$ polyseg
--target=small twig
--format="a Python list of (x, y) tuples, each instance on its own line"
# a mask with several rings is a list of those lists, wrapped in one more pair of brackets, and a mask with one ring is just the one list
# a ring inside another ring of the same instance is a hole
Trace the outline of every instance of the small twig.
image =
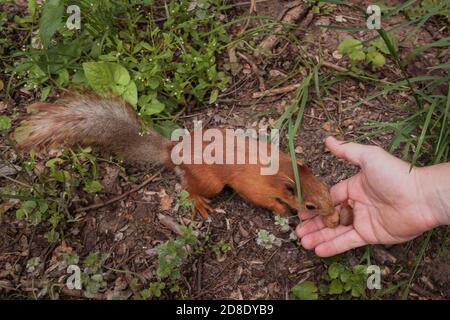
[[(293, 23), (306, 15), (309, 9), (307, 4), (300, 2), (298, 6), (295, 6), (287, 11), (282, 20), (283, 23)], [(280, 38), (276, 35), (283, 31), (283, 26), (279, 26), (273, 31), (271, 35), (267, 36), (260, 44), (259, 47), (263, 49), (268, 51), (272, 50), (278, 42)]]
[(257, 66), (254, 61), (253, 61), (248, 57), (244, 54), (240, 52), (237, 52), (237, 54), (251, 65), (253, 71), (258, 78), (259, 84), (259, 90), (261, 91), (265, 91), (266, 89), (265, 83), (263, 78), (261, 74), (263, 74), (262, 73)]
[(277, 248), (269, 258), (264, 262), (264, 266), (268, 266), (267, 265), (272, 259), (275, 255), (275, 254), (279, 252), (280, 248)]
[(3, 174), (0, 174), (0, 177), (4, 178), (18, 184), (23, 186), (27, 188), (32, 188), (31, 186), (27, 184), (12, 178), (7, 176)]
[(75, 213), (77, 213), (91, 210), (96, 209), (103, 207), (120, 200), (126, 197), (130, 194), (135, 192), (141, 189), (148, 184), (153, 181), (158, 181), (154, 179), (165, 169), (160, 169), (152, 176), (136, 187), (118, 196), (112, 198), (104, 202), (77, 209), (76, 208)]
[(272, 96), (280, 94), (288, 93), (293, 91), (297, 89), (301, 85), (298, 83), (296, 84), (292, 84), (284, 87), (271, 89), (260, 92), (253, 93), (252, 98), (258, 98)]
[(326, 61), (322, 61), (320, 62), (321, 66), (323, 66), (332, 69), (333, 69), (339, 72), (348, 72), (349, 70), (345, 68), (334, 64)]
[(21, 268), (17, 278), (17, 283), (19, 283), (26, 267), (26, 265), (31, 256), (31, 252), (32, 246), (36, 232), (36, 226), (33, 226), (33, 230), (31, 234), (30, 238), (28, 242), (28, 250), (27, 255), (25, 259), (25, 267)]
[(197, 263), (197, 293), (200, 293), (202, 290), (202, 284), (201, 286), (202, 280), (202, 271), (203, 259), (200, 257)]
[[(252, 98), (258, 98), (271, 96), (288, 93), (297, 89), (300, 85), (298, 82), (297, 84), (293, 84), (283, 87), (279, 88), (269, 89), (264, 91), (253, 93)], [(321, 66), (327, 67), (335, 70), (341, 72), (348, 72), (348, 70), (344, 68), (325, 61), (321, 61)]]

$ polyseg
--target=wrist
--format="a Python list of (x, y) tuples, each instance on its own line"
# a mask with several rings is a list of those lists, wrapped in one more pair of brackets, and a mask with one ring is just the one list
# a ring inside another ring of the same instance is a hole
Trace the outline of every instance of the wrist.
[(434, 220), (436, 225), (434, 226), (445, 225), (450, 225), (450, 163), (445, 163), (426, 167), (418, 168), (418, 172), (419, 180), (418, 178), (419, 186), (422, 191), (423, 200)]

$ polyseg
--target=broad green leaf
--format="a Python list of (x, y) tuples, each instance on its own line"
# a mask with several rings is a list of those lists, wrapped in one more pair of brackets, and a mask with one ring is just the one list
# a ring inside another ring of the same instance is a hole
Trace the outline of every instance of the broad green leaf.
[(87, 81), (85, 74), (83, 70), (78, 70), (72, 77), (72, 82), (76, 84), (85, 84)]
[(212, 91), (209, 101), (209, 104), (215, 103), (217, 100), (219, 92), (216, 88), (215, 90)]
[(304, 281), (303, 283), (299, 284), (292, 288), (292, 292), (295, 298), (299, 300), (317, 300), (318, 298), (317, 287), (314, 282), (310, 281)]
[(124, 91), (122, 94), (123, 99), (132, 105), (132, 106), (136, 107), (138, 100), (138, 93), (136, 85), (134, 81), (130, 81), (128, 85), (126, 86)]
[(28, 201), (23, 202), (20, 208), (16, 212), (16, 218), (20, 220), (25, 219), (23, 218), (28, 217), (31, 212), (36, 208), (37, 204), (36, 202), (32, 200), (28, 200)]
[(155, 123), (154, 125), (154, 129), (159, 133), (165, 137), (168, 138), (170, 138), (173, 131), (180, 128), (177, 124), (169, 120), (165, 120), (167, 121), (160, 121), (159, 123)]
[(331, 283), (329, 287), (329, 294), (341, 294), (343, 291), (343, 286), (342, 282), (338, 279), (334, 279)]
[(69, 74), (68, 70), (64, 68), (65, 69), (61, 69), (58, 73), (58, 77), (57, 75), (56, 82), (61, 86), (66, 86), (69, 82)]
[(339, 277), (341, 281), (341, 282), (345, 283), (348, 282), (348, 281), (352, 274), (349, 270), (346, 269), (344, 270), (340, 273), (340, 277)]
[(45, 234), (45, 238), (47, 238), (48, 242), (52, 243), (56, 242), (59, 238), (59, 233), (53, 229), (52, 230)]
[(362, 51), (353, 51), (349, 53), (348, 54), (350, 59), (354, 61), (361, 61), (365, 59), (365, 53)]
[(158, 88), (160, 84), (160, 82), (159, 78), (155, 77), (150, 77), (152, 78), (148, 79), (148, 84), (150, 88), (154, 90)]
[(83, 189), (85, 191), (89, 193), (96, 193), (102, 190), (103, 188), (102, 184), (100, 182), (96, 180), (91, 180), (93, 181), (88, 182)]
[(151, 101), (143, 106), (142, 106), (141, 110), (141, 114), (144, 115), (149, 116), (155, 114), (157, 114), (163, 111), (165, 107), (166, 106), (157, 99), (158, 98), (153, 98)]
[(104, 89), (114, 84), (114, 78), (111, 70), (108, 66), (109, 63), (105, 62), (87, 62), (82, 64), (86, 79), (91, 87), (95, 89)]
[(42, 11), (42, 15), (39, 22), (39, 32), (42, 43), (45, 48), (48, 48), (52, 37), (57, 30), (61, 24), (61, 20), (63, 16), (64, 12), (64, 0), (48, 0), (44, 3)]
[(125, 68), (119, 64), (113, 63), (109, 63), (105, 62), (107, 65), (111, 70), (115, 84), (124, 85), (128, 85), (130, 81), (130, 77), (129, 73), (126, 68)]
[(362, 51), (363, 47), (362, 42), (359, 40), (351, 38), (346, 38), (340, 43), (338, 47), (338, 51), (343, 54), (346, 53), (348, 54), (355, 51)]
[(353, 267), (353, 271), (355, 274), (366, 275), (367, 266), (363, 265), (356, 265), (354, 266)]
[(332, 279), (337, 279), (341, 272), (343, 272), (345, 268), (340, 264), (338, 263), (333, 263), (329, 266), (328, 270), (328, 274), (331, 280)]
[(40, 99), (41, 101), (45, 101), (47, 98), (52, 88), (52, 86), (50, 85), (45, 87), (44, 87), (41, 92), (41, 95)]
[(376, 51), (372, 51), (367, 53), (367, 59), (376, 67), (382, 67), (385, 63), (385, 57), (380, 53)]
[(388, 54), (390, 53), (388, 47), (386, 45), (385, 41), (380, 37), (371, 42), (371, 46), (372, 45), (377, 48), (383, 53)]
[(11, 128), (11, 120), (8, 116), (4, 115), (0, 115), (0, 131), (5, 130)]
[(36, 0), (28, 0), (28, 11), (30, 15), (30, 16), (34, 17), (36, 13), (36, 11), (37, 5)]

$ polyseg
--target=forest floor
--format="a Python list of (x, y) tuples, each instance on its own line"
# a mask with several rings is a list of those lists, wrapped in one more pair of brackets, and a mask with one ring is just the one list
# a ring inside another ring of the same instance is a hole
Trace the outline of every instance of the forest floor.
[[(178, 236), (160, 217), (169, 217), (178, 224), (191, 227), (202, 235), (202, 249), (190, 255), (183, 265), (179, 293), (163, 291), (162, 298), (223, 299), (290, 299), (293, 286), (308, 279), (318, 284), (328, 284), (325, 274), (332, 260), (347, 266), (369, 263), (382, 267), (382, 290), (367, 290), (366, 299), (400, 299), (407, 289), (409, 299), (444, 299), (450, 297), (450, 239), (447, 227), (434, 230), (419, 263), (417, 259), (427, 234), (407, 243), (388, 247), (379, 245), (356, 249), (331, 259), (323, 259), (304, 249), (276, 224), (272, 213), (248, 203), (230, 190), (225, 190), (211, 201), (216, 210), (207, 221), (192, 216), (190, 211), (174, 208), (181, 185), (174, 174), (163, 171), (156, 180), (121, 200), (95, 210), (77, 213), (63, 231), (64, 239), (50, 245), (45, 236), (45, 227), (16, 219), (15, 207), (4, 203), (0, 205), (0, 296), (7, 299), (48, 297), (105, 299), (117, 296), (132, 298), (154, 278), (158, 260), (154, 247)], [(326, 95), (309, 99), (306, 107), (302, 125), (295, 142), (297, 155), (312, 168), (313, 172), (330, 186), (356, 173), (358, 168), (335, 157), (324, 148), (324, 138), (332, 134), (349, 141), (371, 130), (364, 126), (371, 121), (394, 121), (409, 114), (404, 106), (413, 98), (406, 93), (392, 92), (355, 107), (355, 103), (380, 90), (377, 83), (338, 75), (336, 68), (350, 68), (348, 59), (335, 53), (340, 42), (352, 34), (348, 31), (322, 27), (328, 25), (351, 26), (365, 24), (365, 16), (351, 6), (331, 5), (332, 12), (309, 15), (298, 21), (304, 29), (295, 30), (298, 37), (304, 39), (303, 52), (313, 59), (320, 58), (333, 66), (320, 71), (329, 73)], [(296, 59), (300, 54), (297, 47), (281, 39), (269, 59), (252, 55), (245, 44), (237, 46), (237, 62), (225, 51), (219, 58), (221, 68), (227, 69), (231, 62), (236, 63), (228, 88), (220, 94), (214, 107), (199, 106), (186, 111), (179, 119), (181, 126), (192, 127), (192, 120), (202, 120), (205, 127), (262, 128), (272, 125), (293, 101), (295, 91), (255, 99), (252, 94), (271, 88), (284, 79), (284, 86), (301, 82), (305, 75), (302, 71), (288, 79)], [(81, 259), (94, 251), (109, 255), (102, 265), (104, 288), (93, 295), (80, 290), (68, 290), (64, 285), (66, 273), (58, 267), (64, 253), (76, 253)], [(97, 196), (80, 193), (79, 203), (85, 206), (122, 194), (138, 184), (127, 179), (116, 165), (100, 161), (99, 170), (104, 190)], [(449, 34), (444, 20), (430, 19), (413, 37), (399, 42), (400, 54), (405, 54), (412, 48)], [(441, 49), (430, 49), (409, 64), (408, 69), (411, 74), (427, 74), (427, 67), (445, 62), (446, 56)], [(15, 110), (25, 114), (25, 105), (35, 99), (32, 91), (16, 90), (6, 103), (1, 104), (1, 113)], [(258, 16), (281, 17), (287, 10), (288, 1), (264, 1), (256, 3)], [(371, 75), (386, 82), (397, 82), (403, 76), (390, 58), (380, 70), (368, 70)], [(281, 246), (268, 249), (256, 244), (259, 230), (266, 230), (283, 240)], [(363, 143), (379, 145), (387, 150), (393, 135), (386, 133), (365, 139)], [(384, 29), (408, 19), (403, 13), (382, 21)], [(16, 152), (3, 140), (0, 144), (1, 152), (14, 161)], [(248, 14), (248, 6), (241, 6), (229, 13), (236, 17)], [(360, 31), (359, 39), (367, 39), (374, 34)], [(404, 28), (395, 34), (400, 40), (409, 30)], [(33, 257), (41, 257), (35, 268), (29, 263)], [(264, 22), (256, 19), (249, 22), (248, 28)], [(282, 146), (286, 148), (287, 138), (282, 136)], [(238, 32), (242, 26), (237, 25), (231, 32)], [(291, 219), (291, 227), (295, 228), (297, 220)], [(0, 75), (6, 84), (8, 75)], [(13, 182), (1, 179), (2, 185)], [(140, 182), (147, 176), (142, 173)]]

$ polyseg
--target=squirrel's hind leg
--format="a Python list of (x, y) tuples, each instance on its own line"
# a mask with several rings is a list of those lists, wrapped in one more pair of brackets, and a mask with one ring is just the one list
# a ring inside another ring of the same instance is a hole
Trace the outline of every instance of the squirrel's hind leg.
[(199, 214), (203, 217), (201, 218), (208, 219), (208, 213), (210, 213), (214, 211), (214, 210), (209, 204), (209, 200), (206, 198), (196, 194), (189, 194), (189, 199), (193, 202), (194, 206), (192, 209), (192, 215), (194, 219), (198, 210)]

